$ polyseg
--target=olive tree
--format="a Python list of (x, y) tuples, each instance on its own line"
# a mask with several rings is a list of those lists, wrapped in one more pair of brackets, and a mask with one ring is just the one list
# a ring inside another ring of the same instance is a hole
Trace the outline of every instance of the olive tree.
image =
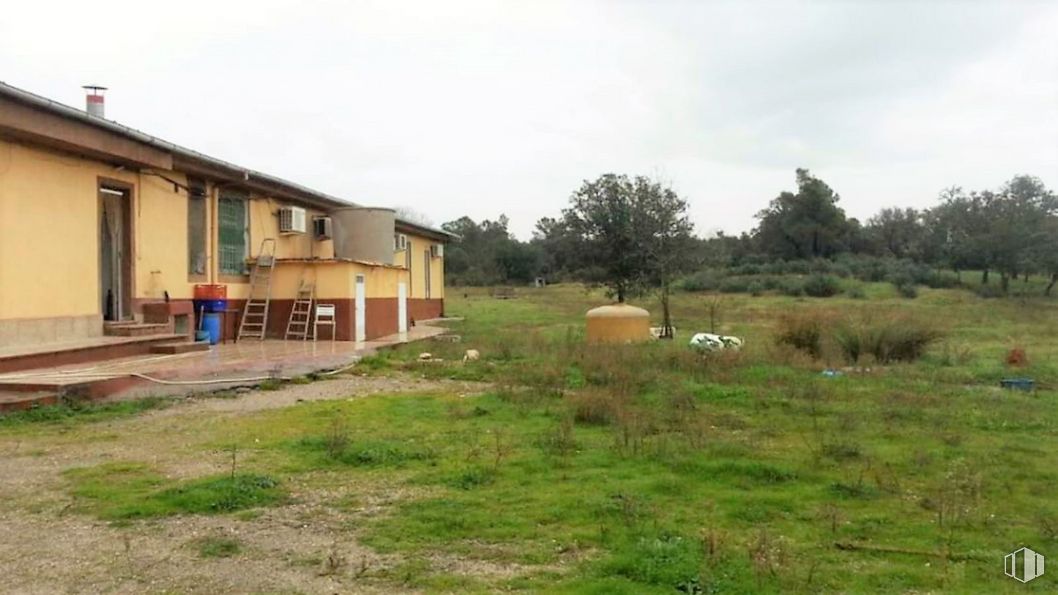
[(606, 174), (593, 181), (586, 181), (571, 197), (569, 207), (563, 211), (563, 222), (566, 230), (574, 237), (581, 256), (581, 275), (584, 279), (607, 287), (609, 294), (622, 304), (628, 298), (654, 288), (658, 291), (663, 311), (665, 334), (671, 336), (669, 298), (672, 282), (688, 265), (691, 251), (693, 225), (687, 215), (688, 204), (670, 188), (643, 176), (632, 178), (624, 175)]

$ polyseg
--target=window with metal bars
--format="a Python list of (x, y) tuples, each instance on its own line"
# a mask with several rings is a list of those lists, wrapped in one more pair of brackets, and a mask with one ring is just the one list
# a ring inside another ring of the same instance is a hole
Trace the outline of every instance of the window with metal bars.
[(206, 231), (206, 213), (207, 203), (205, 183), (200, 179), (188, 178), (188, 274), (195, 276), (205, 276), (207, 272)]
[(249, 255), (248, 246), (248, 238), (249, 232), (248, 223), (247, 194), (233, 190), (226, 190), (221, 193), (218, 203), (218, 258), (220, 275), (244, 275), (248, 273), (248, 269), (246, 261)]

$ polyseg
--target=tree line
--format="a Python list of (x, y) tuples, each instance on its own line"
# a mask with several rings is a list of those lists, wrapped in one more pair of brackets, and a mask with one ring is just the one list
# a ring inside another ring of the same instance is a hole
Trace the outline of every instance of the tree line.
[(583, 183), (571, 196), (569, 204), (558, 216), (539, 219), (530, 242), (522, 242), (510, 235), (507, 217), (476, 222), (466, 216), (441, 226), (460, 237), (446, 253), (446, 278), (451, 285), (526, 284), (537, 278), (553, 281), (580, 281), (605, 285), (618, 300), (650, 290), (667, 290), (676, 278), (704, 268), (731, 269), (776, 262), (827, 261), (858, 256), (897, 259), (953, 272), (980, 271), (979, 284), (988, 285), (998, 276), (997, 292), (1006, 293), (1012, 279), (1037, 274), (1049, 277), (1044, 293), (1049, 296), (1058, 279), (1058, 198), (1039, 178), (1019, 174), (996, 189), (967, 191), (957, 186), (940, 191), (937, 205), (927, 209), (888, 207), (863, 222), (844, 213), (838, 193), (806, 169), (797, 169), (795, 190), (782, 192), (756, 215), (757, 227), (739, 235), (697, 236), (687, 214), (688, 203), (670, 188), (650, 178), (610, 174)]

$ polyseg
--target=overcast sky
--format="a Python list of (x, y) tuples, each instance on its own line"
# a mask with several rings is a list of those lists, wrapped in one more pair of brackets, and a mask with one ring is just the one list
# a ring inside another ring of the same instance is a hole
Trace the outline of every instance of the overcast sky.
[(807, 167), (838, 191), (848, 214), (865, 219), (884, 205), (930, 207), (943, 187), (993, 188), (1017, 173), (1031, 173), (1058, 188), (1058, 1), (915, 2), (572, 2), (396, 2), (113, 2), (94, 0), (60, 5), (46, 1), (9, 3), (0, 22), (0, 80), (71, 105), (83, 107), (82, 83), (108, 85), (107, 117), (171, 141), (364, 204), (412, 207), (437, 224), (465, 214), (477, 219), (509, 215), (513, 232), (525, 240), (539, 217), (558, 214), (582, 180), (609, 172), (659, 176), (689, 200), (698, 231), (740, 232), (754, 226), (753, 215), (782, 190), (793, 188), (795, 167)]

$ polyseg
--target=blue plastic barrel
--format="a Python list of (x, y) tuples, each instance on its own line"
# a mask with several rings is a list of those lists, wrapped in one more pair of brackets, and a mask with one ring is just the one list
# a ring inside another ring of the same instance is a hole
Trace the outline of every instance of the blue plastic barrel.
[(209, 341), (211, 345), (215, 345), (220, 342), (221, 332), (221, 315), (217, 313), (206, 313), (203, 320), (203, 330), (209, 334)]
[(196, 313), (201, 312), (223, 312), (227, 307), (227, 299), (197, 299), (192, 301)]

